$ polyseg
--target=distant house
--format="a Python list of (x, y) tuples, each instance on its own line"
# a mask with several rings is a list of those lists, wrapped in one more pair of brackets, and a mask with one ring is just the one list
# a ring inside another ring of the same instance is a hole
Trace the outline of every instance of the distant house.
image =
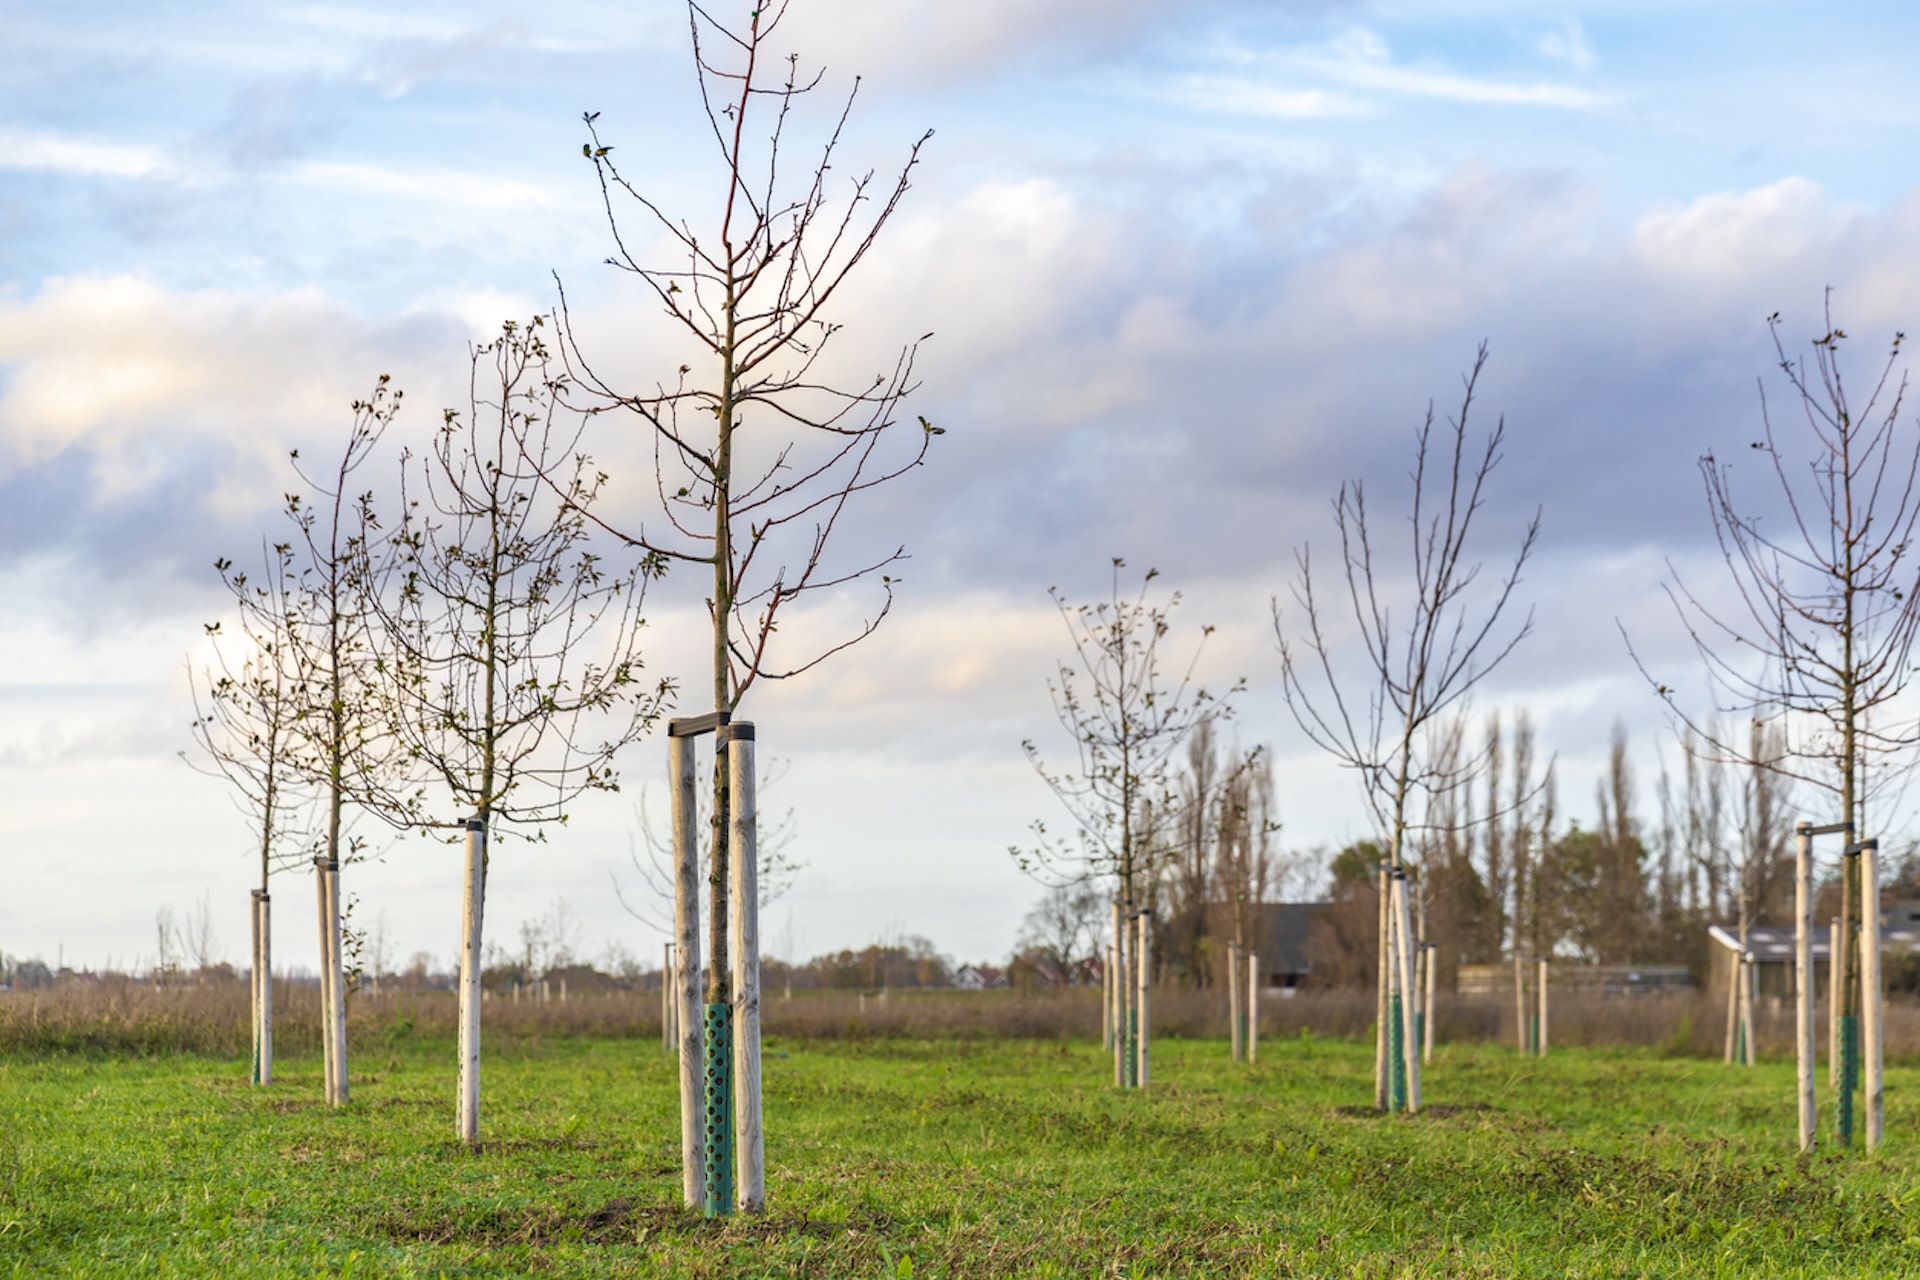
[[(1755, 960), (1755, 993), (1764, 998), (1786, 999), (1794, 994), (1794, 967), (1795, 933), (1791, 925), (1750, 926), (1747, 945)], [(1889, 957), (1904, 956), (1920, 952), (1920, 900), (1901, 900), (1889, 904), (1882, 910), (1882, 955)], [(1825, 992), (1831, 957), (1830, 921), (1817, 921), (1810, 939), (1816, 991)], [(1733, 954), (1729, 946), (1714, 946), (1711, 959), (1710, 985), (1724, 993)]]
[(1252, 949), (1260, 967), (1262, 989), (1290, 996), (1305, 983), (1311, 970), (1307, 944), (1316, 914), (1327, 906), (1323, 903), (1261, 903)]
[[(1689, 990), (1694, 978), (1687, 966), (1594, 964), (1558, 959), (1549, 964), (1549, 984), (1551, 990), (1584, 992), (1612, 996), (1654, 995)], [(1458, 966), (1455, 990), (1464, 995), (1489, 995), (1514, 991), (1514, 967), (1511, 961), (1495, 964)]]
[(980, 990), (1005, 987), (1009, 984), (1003, 971), (990, 965), (964, 965), (956, 971), (953, 977), (953, 986), (958, 989), (967, 990)]

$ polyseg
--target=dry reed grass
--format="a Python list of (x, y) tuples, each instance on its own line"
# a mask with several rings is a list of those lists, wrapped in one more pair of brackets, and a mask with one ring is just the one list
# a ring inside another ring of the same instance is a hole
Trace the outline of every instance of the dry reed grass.
[[(160, 987), (113, 976), (34, 991), (0, 993), (0, 1052), (244, 1055), (249, 1042), (247, 989), (243, 982)], [(835, 991), (768, 992), (762, 1022), (769, 1035), (800, 1039), (925, 1038), (1023, 1039), (1097, 1036), (1102, 1026), (1098, 991), (1087, 989), (1024, 991), (894, 990), (883, 994)], [(1717, 1057), (1724, 1044), (1724, 1002), (1701, 992), (1627, 997), (1556, 993), (1550, 1007), (1549, 1045), (1553, 1046), (1639, 1046), (1678, 1056)], [(577, 993), (565, 1001), (493, 997), (482, 1012), (489, 1035), (521, 1042), (562, 1036), (659, 1038), (660, 1002), (657, 991)], [(1261, 1002), (1262, 1038), (1314, 1035), (1353, 1039), (1370, 1034), (1375, 1005), (1369, 992), (1327, 989)], [(358, 993), (350, 1003), (350, 1038), (364, 1047), (403, 1035), (453, 1036), (456, 1005), (450, 992)], [(1515, 1042), (1513, 1002), (1507, 995), (1442, 996), (1438, 999), (1436, 1036), (1441, 1042)], [(1153, 992), (1151, 1014), (1156, 1033), (1173, 1037), (1226, 1037), (1225, 999), (1219, 992), (1164, 988)], [(298, 1055), (319, 1051), (318, 987), (277, 982), (275, 1040), (279, 1053)], [(1888, 1002), (1885, 1044), (1888, 1057), (1920, 1059), (1920, 1003), (1902, 999)], [(1759, 1049), (1770, 1056), (1791, 1054), (1794, 1013), (1791, 1005), (1763, 1002), (1757, 1012)], [(1823, 1008), (1817, 1038), (1824, 1054), (1826, 1034)]]

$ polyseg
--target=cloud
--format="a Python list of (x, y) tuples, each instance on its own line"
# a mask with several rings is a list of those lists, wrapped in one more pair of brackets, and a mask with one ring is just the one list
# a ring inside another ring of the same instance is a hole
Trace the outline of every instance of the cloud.
[(1633, 232), (1634, 249), (1652, 270), (1680, 277), (1730, 280), (1778, 268), (1804, 259), (1841, 238), (1847, 230), (1848, 215), (1833, 204), (1817, 183), (1794, 175), (1752, 190), (1715, 193), (1700, 197), (1681, 208), (1655, 211), (1640, 218)]
[(53, 131), (25, 129), (0, 130), (0, 169), (53, 173), (86, 177), (139, 178), (176, 175), (174, 162), (158, 148), (120, 140), (76, 136)]
[(1580, 71), (1589, 70), (1595, 63), (1595, 52), (1581, 24), (1576, 19), (1569, 19), (1558, 29), (1540, 37), (1537, 47), (1542, 56), (1566, 63)]

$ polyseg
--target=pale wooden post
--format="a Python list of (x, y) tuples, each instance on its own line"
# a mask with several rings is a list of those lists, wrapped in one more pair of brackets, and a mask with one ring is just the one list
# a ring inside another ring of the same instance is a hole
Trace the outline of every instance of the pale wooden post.
[(1236, 1063), (1244, 1059), (1244, 1047), (1241, 1004), (1239, 990), (1238, 954), (1239, 950), (1237, 943), (1230, 941), (1226, 943), (1227, 957), (1226, 970), (1229, 1005), (1230, 1043), (1230, 1059)]
[(1247, 956), (1247, 993), (1246, 1060), (1250, 1065), (1257, 1060), (1259, 1000), (1260, 985), (1259, 976), (1259, 959), (1257, 953), (1249, 952)]
[(675, 979), (674, 944), (670, 941), (663, 944), (663, 963), (661, 973), (661, 1007), (663, 1052), (671, 1053), (675, 1045), (674, 1015), (676, 1004), (674, 997)]
[(1423, 1005), (1423, 1039), (1422, 1054), (1423, 1062), (1430, 1063), (1434, 1050), (1436, 1014), (1435, 1003), (1436, 981), (1435, 977), (1437, 945), (1429, 943), (1423, 949), (1425, 960)]
[(675, 882), (675, 947), (677, 960), (676, 1025), (678, 1037), (684, 1205), (696, 1209), (704, 1203), (703, 1023), (700, 999), (699, 896), (695, 738), (673, 733), (670, 725), (669, 762), (673, 783), (671, 816), (676, 863)]
[(250, 892), (251, 945), (249, 966), (250, 986), (251, 1052), (250, 1082), (256, 1085), (260, 1083), (261, 1004), (260, 999), (261, 977), (260, 952), (260, 891), (256, 889)]
[(1406, 1109), (1409, 1114), (1417, 1113), (1420, 1107), (1420, 1056), (1417, 1029), (1417, 992), (1413, 972), (1412, 922), (1407, 881), (1403, 872), (1392, 877), (1392, 886), (1398, 945), (1395, 949), (1398, 981), (1402, 993), (1401, 1010), (1402, 1054), (1406, 1079)]
[(1740, 1044), (1740, 970), (1745, 960), (1738, 951), (1728, 947), (1728, 968), (1726, 972), (1726, 1049), (1722, 1054), (1722, 1061), (1726, 1061), (1726, 1065), (1734, 1065), (1734, 1048)]
[(1844, 999), (1842, 976), (1845, 967), (1842, 957), (1844, 949), (1841, 917), (1836, 917), (1830, 924), (1829, 1001), (1829, 1049), (1828, 1062), (1830, 1086), (1837, 1096), (1842, 1086), (1842, 1055), (1840, 1043), (1841, 1016)]
[(1800, 1151), (1810, 1153), (1814, 1150), (1816, 1127), (1814, 970), (1812, 956), (1812, 849), (1813, 825), (1802, 821), (1797, 827), (1795, 874), (1795, 951), (1796, 1073)]
[(1757, 1063), (1755, 1003), (1756, 962), (1751, 952), (1743, 952), (1740, 965), (1741, 983), (1741, 1020), (1743, 1031), (1743, 1066), (1754, 1067)]
[(257, 907), (260, 924), (259, 970), (260, 974), (259, 997), (260, 1034), (259, 1039), (259, 1083), (263, 1085), (271, 1084), (273, 1075), (273, 1022), (271, 920), (271, 896), (264, 890), (259, 893)]
[(345, 1106), (349, 1100), (349, 1086), (346, 994), (343, 949), (341, 939), (342, 906), (340, 886), (340, 863), (330, 859), (326, 871), (330, 920), (329, 939), (331, 950), (331, 1020), (335, 1042), (334, 1060), (335, 1082), (334, 1106)]
[(1151, 912), (1143, 907), (1136, 916), (1137, 926), (1136, 964), (1138, 972), (1138, 983), (1136, 999), (1137, 1017), (1136, 1065), (1135, 1080), (1137, 1088), (1144, 1089), (1149, 1085), (1150, 1039), (1149, 998), (1151, 975)]
[(1115, 1088), (1125, 1088), (1127, 1084), (1129, 1056), (1132, 1052), (1128, 1011), (1131, 1005), (1127, 960), (1130, 949), (1127, 944), (1126, 911), (1117, 895), (1112, 908), (1114, 970), (1112, 988), (1114, 1029), (1113, 1054)]
[(1549, 977), (1549, 958), (1541, 957), (1537, 963), (1538, 983), (1538, 1030), (1536, 1052), (1541, 1057), (1545, 1057), (1548, 1049)]
[(1391, 864), (1384, 860), (1379, 863), (1377, 880), (1378, 910), (1375, 1075), (1375, 1105), (1377, 1110), (1387, 1111), (1391, 1103), (1390, 1029), (1389, 1022), (1391, 973), (1393, 968), (1391, 936), (1396, 927), (1392, 910)]
[(737, 721), (721, 729), (717, 742), (729, 755), (731, 844), (730, 922), (735, 1012), (733, 1045), (734, 1057), (736, 1198), (740, 1211), (756, 1214), (765, 1210), (764, 1157), (761, 1079), (760, 990), (757, 872), (757, 823), (754, 725)]
[(1878, 875), (1878, 839), (1868, 839), (1860, 845), (1861, 925), (1859, 965), (1861, 989), (1862, 1079), (1865, 1116), (1864, 1141), (1867, 1152), (1878, 1150), (1883, 1138), (1883, 1064), (1881, 960), (1881, 932)]
[(330, 1106), (335, 1100), (335, 1069), (333, 1060), (334, 1050), (330, 1014), (331, 1007), (332, 951), (329, 941), (328, 893), (325, 856), (316, 856), (314, 860), (317, 908), (317, 933), (319, 944), (319, 1007), (317, 1021), (321, 1043), (324, 1099)]
[(1526, 967), (1525, 959), (1516, 941), (1514, 953), (1514, 985), (1516, 1005), (1516, 1028), (1518, 1049), (1521, 1056), (1531, 1056), (1531, 1038), (1529, 1032), (1529, 1006), (1527, 996)]
[(1113, 1006), (1112, 991), (1114, 975), (1113, 970), (1113, 944), (1109, 941), (1103, 953), (1101, 976), (1102, 1028), (1102, 1041), (1104, 1049), (1110, 1053), (1113, 1043)]
[(458, 995), (458, 1050), (459, 1056), (457, 1122), (458, 1140), (470, 1145), (477, 1141), (480, 1073), (482, 952), (487, 832), (485, 819), (477, 816), (467, 821), (463, 875), (461, 953)]

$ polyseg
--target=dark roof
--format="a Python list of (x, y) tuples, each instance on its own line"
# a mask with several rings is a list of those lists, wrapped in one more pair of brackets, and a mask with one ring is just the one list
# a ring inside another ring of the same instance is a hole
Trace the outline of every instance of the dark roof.
[(1254, 953), (1259, 956), (1262, 970), (1270, 974), (1307, 974), (1311, 968), (1307, 952), (1307, 943), (1311, 930), (1313, 913), (1327, 905), (1320, 903), (1261, 903)]

